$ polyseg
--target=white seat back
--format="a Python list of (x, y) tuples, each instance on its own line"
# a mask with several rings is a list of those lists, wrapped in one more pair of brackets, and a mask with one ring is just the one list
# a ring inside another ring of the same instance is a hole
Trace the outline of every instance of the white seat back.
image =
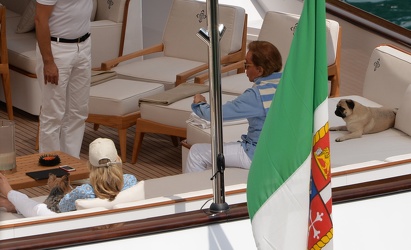
[(388, 108), (399, 108), (406, 90), (411, 83), (411, 75), (410, 71), (411, 67), (411, 55), (389, 45), (383, 45), (375, 48), (371, 55), (365, 77), (363, 88), (363, 96)]
[[(207, 29), (207, 21), (208, 15), (206, 5), (204, 2), (181, 0), (174, 0), (173, 4), (170, 11), (163, 36), (163, 42), (165, 46), (164, 51), (164, 56), (175, 57), (195, 61), (204, 62), (208, 62), (208, 48), (206, 44), (196, 36), (200, 28)], [(235, 52), (241, 49), (245, 14), (245, 9), (235, 6), (219, 5), (219, 23), (225, 24), (226, 30), (220, 42), (221, 57), (230, 53)]]
[[(274, 44), (279, 50), (282, 56), (284, 65), (287, 59), (289, 52), (294, 33), (299, 21), (300, 15), (293, 14), (273, 11), (267, 12), (262, 25), (258, 39), (268, 41)], [(326, 19), (327, 33), (327, 56), (328, 66), (334, 64), (336, 58), (338, 37), (339, 35), (339, 23), (333, 20)]]
[(112, 21), (116, 23), (120, 23), (123, 22), (124, 12), (124, 8), (127, 8), (126, 4), (127, 0), (108, 1), (106, 0), (97, 0), (97, 9), (95, 19), (95, 21), (102, 20), (108, 20)]

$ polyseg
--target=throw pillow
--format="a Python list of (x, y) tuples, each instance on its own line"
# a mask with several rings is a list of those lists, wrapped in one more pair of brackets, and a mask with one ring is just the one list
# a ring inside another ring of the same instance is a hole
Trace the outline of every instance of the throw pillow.
[(131, 202), (145, 199), (144, 181), (139, 181), (136, 185), (120, 192), (117, 196), (113, 201), (109, 201), (106, 199), (94, 198), (96, 199), (79, 199), (75, 201), (77, 210), (92, 208), (99, 207), (103, 207), (108, 209), (112, 209), (114, 205), (118, 204), (123, 203)]
[(411, 136), (411, 125), (410, 127), (411, 121), (411, 86), (410, 84), (405, 92), (404, 96), (403, 97), (402, 102), (397, 112), (396, 117), (395, 124), (395, 128), (398, 129)]
[(31, 0), (24, 11), (16, 30), (16, 33), (25, 33), (31, 31), (35, 28), (35, 23), (34, 21), (36, 9), (36, 2), (35, 0)]

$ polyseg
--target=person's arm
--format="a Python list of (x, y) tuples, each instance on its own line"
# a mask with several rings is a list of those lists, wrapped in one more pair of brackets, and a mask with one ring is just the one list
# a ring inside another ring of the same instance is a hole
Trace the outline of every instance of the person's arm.
[(61, 212), (65, 212), (72, 211), (76, 210), (75, 201), (78, 199), (85, 199), (96, 198), (96, 197), (92, 188), (91, 185), (87, 184), (82, 184), (84, 185), (79, 186), (74, 189), (69, 193), (68, 193), (60, 200), (59, 205), (58, 205)]
[(129, 188), (137, 184), (137, 180), (135, 176), (130, 174), (125, 174), (123, 175), (124, 179), (124, 185), (122, 190), (128, 189)]
[(54, 9), (54, 5), (45, 5), (37, 3), (36, 6), (36, 15), (35, 17), (36, 35), (40, 52), (42, 56), (44, 67), (43, 72), (44, 70), (44, 83), (47, 84), (47, 83), (58, 84), (58, 78), (59, 74), (58, 69), (55, 63), (51, 48), (51, 44), (49, 23), (49, 19)]
[(54, 212), (47, 208), (46, 204), (35, 201), (31, 199), (25, 194), (19, 192), (12, 189), (7, 179), (4, 175), (0, 173), (0, 195), (7, 198), (8, 201), (13, 205), (15, 209), (25, 217), (30, 217), (37, 216), (54, 214)]
[[(260, 98), (258, 94), (255, 90), (250, 88), (246, 90), (243, 94), (231, 101), (229, 101), (222, 106), (222, 113), (224, 121), (231, 120), (235, 120), (261, 116), (265, 115)], [(203, 119), (210, 121), (210, 105), (203, 101), (199, 98), (194, 97), (194, 100), (191, 106), (193, 112)]]

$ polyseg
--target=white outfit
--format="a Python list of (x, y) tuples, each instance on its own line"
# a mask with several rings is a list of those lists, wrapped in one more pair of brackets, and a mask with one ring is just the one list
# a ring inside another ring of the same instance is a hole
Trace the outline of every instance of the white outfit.
[[(59, 70), (59, 80), (58, 85), (50, 84), (44, 84), (43, 61), (38, 45), (37, 46), (37, 64), (36, 71), (39, 83), (42, 93), (42, 105), (39, 120), (40, 124), (39, 143), (39, 152), (61, 151), (78, 158), (80, 157), (80, 151), (85, 128), (85, 121), (88, 116), (88, 106), (91, 76), (91, 40), (89, 37), (86, 41), (78, 43), (51, 42), (51, 48), (56, 65)], [(77, 0), (75, 5), (71, 0), (37, 0), (37, 2), (46, 5), (54, 5), (54, 9), (49, 21), (51, 36), (66, 39), (72, 39), (80, 37), (84, 35), (90, 31), (90, 18), (92, 7), (92, 1), (88, 0)]]
[[(194, 172), (199, 172), (203, 171), (212, 167), (211, 144), (207, 143), (198, 143), (200, 144), (195, 144), (191, 147), (187, 158), (187, 162), (185, 168), (183, 169), (183, 173)], [(232, 142), (228, 143), (223, 143), (223, 151), (225, 162), (225, 167), (236, 167), (240, 168), (249, 169), (251, 165), (251, 161), (245, 151), (240, 142)]]
[(30, 217), (55, 214), (55, 212), (54, 212), (49, 209), (48, 209), (46, 204), (37, 202), (31, 199), (26, 195), (17, 191), (13, 190), (11, 190), (7, 195), (7, 199), (14, 205), (18, 213), (22, 214), (25, 217)]

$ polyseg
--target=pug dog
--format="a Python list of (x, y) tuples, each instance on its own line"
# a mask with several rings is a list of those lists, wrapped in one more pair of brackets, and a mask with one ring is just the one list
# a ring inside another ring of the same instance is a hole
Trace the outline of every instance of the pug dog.
[(347, 140), (356, 138), (360, 138), (363, 134), (367, 134), (380, 132), (388, 129), (394, 126), (396, 113), (397, 109), (377, 108), (371, 107), (367, 107), (357, 102), (350, 99), (341, 99), (336, 106), (335, 115), (341, 117), (346, 122), (346, 126), (330, 127), (330, 131), (347, 131), (351, 133), (336, 138), (335, 142), (341, 142)]

